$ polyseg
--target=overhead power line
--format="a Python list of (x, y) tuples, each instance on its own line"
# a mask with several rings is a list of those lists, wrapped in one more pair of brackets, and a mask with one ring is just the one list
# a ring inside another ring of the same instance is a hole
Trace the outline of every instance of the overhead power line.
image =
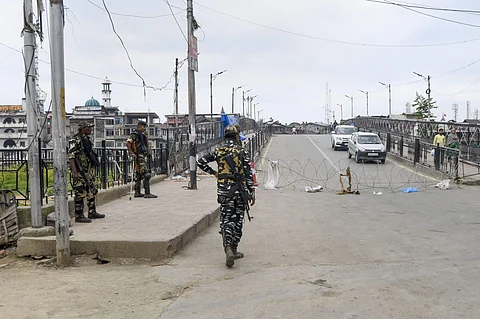
[(385, 1), (375, 0), (367, 0), (365, 1), (384, 4), (395, 5), (400, 5), (404, 7), (422, 9), (426, 10), (439, 11), (451, 12), (464, 13), (471, 13), (480, 14), (480, 10), (457, 9), (447, 8), (435, 7), (417, 4), (399, 3), (401, 2), (394, 3), (388, 2), (384, 0)]
[[(170, 13), (166, 14), (156, 15), (152, 16), (138, 15), (119, 13), (110, 11), (111, 15), (127, 17), (142, 19), (154, 19), (166, 17), (170, 16)], [(101, 10), (106, 12), (105, 8), (102, 7), (90, 0), (85, 0), (97, 8)], [(185, 10), (178, 8), (182, 10), (182, 11), (174, 13), (176, 15), (183, 13)]]
[(458, 41), (448, 42), (444, 43), (422, 44), (391, 45), (387, 44), (364, 43), (347, 41), (325, 38), (317, 36), (309, 35), (266, 25), (259, 23), (255, 22), (213, 9), (196, 2), (196, 5), (213, 12), (250, 24), (258, 26), (264, 28), (300, 37), (340, 44), (369, 47), (396, 48), (411, 48), (430, 47), (434, 47), (454, 45), (477, 41), (480, 40), (480, 38), (476, 38)]
[(186, 36), (177, 19), (174, 13), (173, 12), (172, 7), (168, 0), (164, 0), (164, 1), (168, 6), (171, 13), (180, 31), (183, 36), (188, 45), (189, 42)]
[[(388, 0), (386, 0), (382, 3), (394, 5), (413, 12), (436, 19), (452, 23), (471, 27), (480, 28), (480, 25), (472, 24), (460, 21), (449, 19), (434, 15), (423, 12), (417, 10), (398, 3), (393, 2)], [(372, 0), (368, 0), (366, 1), (370, 1)]]
[[(86, 77), (103, 81), (105, 78), (89, 74), (71, 69), (67, 68), (65, 68), (66, 71), (79, 75)], [(116, 84), (133, 87), (142, 88), (143, 88), (143, 85), (141, 85), (117, 81), (109, 79), (110, 82)], [(10, 46), (0, 42), (0, 45), (5, 47), (11, 50), (19, 53), (22, 54), (22, 51), (16, 49)], [(165, 90), (168, 86), (168, 85), (171, 81), (172, 80), (168, 81), (166, 86), (160, 87), (156, 87), (152, 88), (153, 90), (158, 91)], [(42, 59), (38, 59), (39, 61), (44, 63), (46, 64), (50, 64), (50, 62)]]

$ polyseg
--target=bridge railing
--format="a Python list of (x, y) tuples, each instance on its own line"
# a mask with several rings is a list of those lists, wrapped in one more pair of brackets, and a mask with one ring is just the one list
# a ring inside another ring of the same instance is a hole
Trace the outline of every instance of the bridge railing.
[[(474, 175), (480, 174), (480, 125), (464, 123), (443, 122), (404, 120), (400, 120), (384, 118), (366, 117), (359, 117), (354, 120), (355, 125), (362, 130), (376, 132), (382, 135), (385, 142), (387, 134), (390, 134), (392, 146), (398, 139), (398, 144), (402, 143), (405, 145), (401, 148), (404, 154), (395, 154), (397, 155), (434, 168), (449, 174), (466, 177)], [(455, 128), (460, 143), (459, 150), (440, 148), (436, 156), (427, 156), (424, 154), (434, 154), (431, 149), (437, 149), (433, 144), (433, 140), (439, 129), (449, 132)], [(418, 154), (412, 158), (411, 150), (412, 141), (420, 144)], [(440, 157), (453, 152), (457, 152), (456, 156), (452, 156), (447, 159)], [(426, 159), (432, 160), (432, 158), (440, 163), (432, 163)], [(452, 164), (445, 165), (449, 159)], [(405, 155), (406, 149), (411, 151)], [(395, 152), (394, 148), (391, 152)]]

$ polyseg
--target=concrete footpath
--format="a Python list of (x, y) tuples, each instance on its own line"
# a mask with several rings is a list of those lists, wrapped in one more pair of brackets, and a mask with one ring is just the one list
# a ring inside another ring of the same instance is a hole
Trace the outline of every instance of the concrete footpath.
[[(89, 224), (72, 223), (73, 234), (70, 238), (71, 250), (71, 255), (86, 254), (99, 254), (104, 258), (130, 258), (156, 260), (160, 260), (170, 257), (184, 246), (198, 234), (214, 222), (219, 215), (219, 206), (216, 201), (216, 179), (212, 176), (199, 175), (198, 190), (189, 190), (185, 188), (188, 184), (188, 180), (176, 181), (168, 179), (152, 186), (152, 193), (158, 195), (158, 199), (132, 198), (130, 202), (128, 194), (116, 200), (97, 207), (98, 212), (105, 214), (105, 219), (95, 220)], [(18, 240), (17, 256), (55, 256), (55, 236), (37, 238), (23, 237)]]

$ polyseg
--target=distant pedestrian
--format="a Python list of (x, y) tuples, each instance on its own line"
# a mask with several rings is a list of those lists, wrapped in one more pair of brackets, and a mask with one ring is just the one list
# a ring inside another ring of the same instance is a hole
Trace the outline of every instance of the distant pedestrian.
[[(223, 239), (223, 245), (226, 256), (226, 267), (233, 267), (235, 259), (242, 258), (245, 256), (238, 251), (238, 246), (243, 234), (242, 230), (245, 212), (249, 204), (254, 205), (255, 201), (255, 193), (254, 182), (250, 164), (250, 159), (247, 151), (237, 143), (238, 133), (237, 129), (233, 126), (226, 127), (224, 136), (225, 140), (223, 144), (210, 153), (198, 160), (198, 166), (204, 171), (217, 177), (217, 200), (220, 205), (220, 228)], [(211, 162), (217, 162), (218, 168), (218, 172), (207, 164)]]
[(443, 128), (439, 128), (438, 133), (439, 134), (435, 135), (433, 144), (436, 146), (438, 151), (439, 150), (438, 154), (435, 154), (435, 166), (437, 170), (439, 170), (441, 164), (443, 167), (445, 154), (445, 150), (444, 148), (446, 144), (446, 139), (445, 137)]
[[(95, 182), (96, 178), (96, 169), (99, 165), (97, 154), (94, 152), (92, 143), (89, 137), (92, 131), (93, 124), (86, 122), (80, 122), (78, 126), (78, 132), (69, 142), (68, 156), (73, 182), (75, 210), (75, 222), (90, 223), (92, 219), (105, 218), (105, 214), (99, 214), (96, 210), (96, 206), (95, 197), (98, 191), (97, 186)], [(87, 199), (88, 213), (88, 218), (84, 214), (84, 202), (85, 198)]]
[(458, 160), (460, 144), (459, 138), (457, 134), (456, 135), (456, 130), (453, 128), (450, 133), (447, 137), (446, 142), (446, 146), (450, 149), (447, 149), (447, 159), (450, 165), (450, 169), (448, 169), (452, 172), (457, 172), (458, 174)]
[[(131, 134), (125, 143), (130, 154), (133, 158), (135, 162), (135, 176), (134, 197), (156, 198), (159, 197), (151, 193), (150, 184), (150, 180), (152, 176), (147, 164), (149, 154), (148, 141), (148, 135), (145, 134), (146, 126), (146, 122), (142, 121), (138, 121), (137, 128)], [(145, 191), (145, 195), (141, 193), (141, 187), (142, 179)]]

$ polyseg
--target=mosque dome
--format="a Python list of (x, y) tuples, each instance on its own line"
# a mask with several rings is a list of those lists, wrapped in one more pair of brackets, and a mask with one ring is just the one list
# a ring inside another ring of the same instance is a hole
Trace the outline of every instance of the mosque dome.
[(97, 106), (101, 106), (98, 100), (97, 100), (92, 97), (93, 98), (91, 98), (85, 102), (85, 106), (88, 107)]

